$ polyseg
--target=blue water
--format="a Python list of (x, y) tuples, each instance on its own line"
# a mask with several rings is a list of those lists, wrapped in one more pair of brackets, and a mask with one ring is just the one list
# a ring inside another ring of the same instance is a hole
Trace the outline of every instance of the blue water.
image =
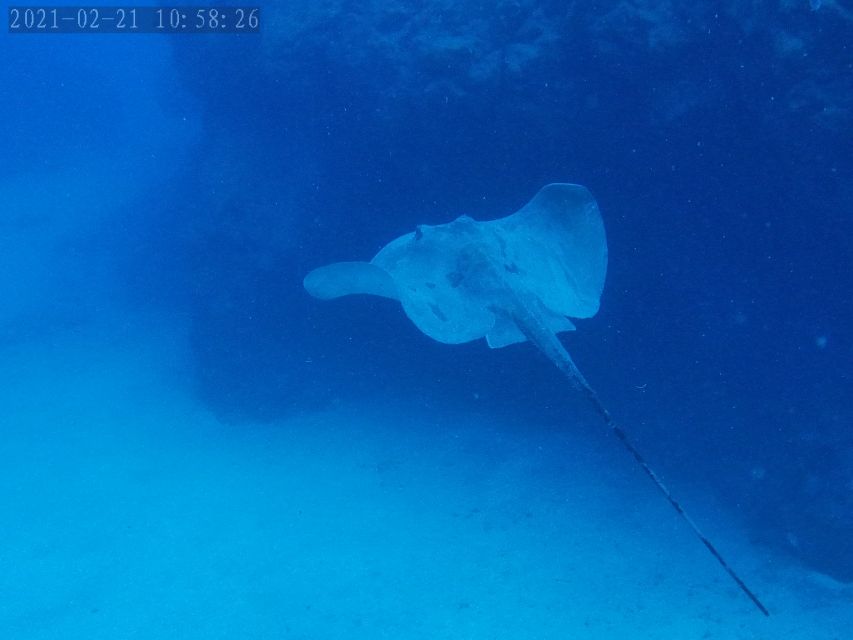
[[(3, 637), (588, 638), (842, 638), (853, 621), (853, 303), (852, 10), (842, 2), (605, 4), (386, 2), (264, 5), (260, 35), (0, 35), (0, 428), (5, 433), (0, 453), (0, 633)], [(562, 341), (610, 411), (702, 529), (771, 610), (767, 620), (752, 606), (553, 365), (528, 343), (491, 351), (483, 341), (444, 346), (419, 333), (394, 301), (361, 297), (321, 302), (307, 296), (301, 278), (314, 267), (340, 260), (368, 260), (387, 242), (419, 225), (508, 216), (548, 182), (583, 183), (598, 200), (607, 232), (610, 263), (600, 311)]]

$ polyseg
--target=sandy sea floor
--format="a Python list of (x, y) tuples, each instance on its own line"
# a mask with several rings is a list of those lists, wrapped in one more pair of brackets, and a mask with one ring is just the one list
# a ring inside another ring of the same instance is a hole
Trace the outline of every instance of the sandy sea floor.
[(752, 547), (723, 509), (696, 489), (672, 488), (772, 611), (770, 619), (760, 615), (615, 444), (606, 438), (514, 424), (480, 413), (448, 413), (397, 400), (363, 406), (346, 405), (269, 424), (223, 424), (193, 399), (180, 342), (129, 334), (109, 339), (96, 332), (3, 348), (0, 357), (0, 514), (0, 636), (7, 638), (446, 638), (819, 639), (848, 638), (853, 624), (853, 589), (809, 573), (764, 549)]

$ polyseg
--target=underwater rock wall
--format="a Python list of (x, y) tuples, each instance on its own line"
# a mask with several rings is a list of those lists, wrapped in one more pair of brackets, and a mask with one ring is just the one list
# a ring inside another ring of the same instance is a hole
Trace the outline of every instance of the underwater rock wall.
[[(850, 537), (850, 420), (842, 400), (853, 392), (845, 367), (853, 351), (841, 328), (852, 312), (848, 277), (837, 265), (852, 264), (848, 144), (844, 135), (853, 128), (853, 76), (842, 44), (853, 41), (853, 18), (836, 2), (725, 3), (619, 2), (602, 7), (583, 2), (304, 2), (265, 6), (262, 37), (174, 47), (184, 78), (205, 111), (207, 132), (188, 175), (195, 213), (177, 223), (176, 246), (188, 257), (184, 269), (201, 391), (213, 406), (236, 416), (273, 417), (304, 404), (331, 402), (339, 389), (370, 394), (394, 385), (463, 404), (475, 394), (486, 408), (557, 422), (574, 406), (549, 369), (523, 349), (484, 353), (473, 345), (449, 349), (412, 335), (394, 307), (352, 304), (320, 317), (299, 286), (300, 276), (316, 265), (361, 255), (367, 259), (386, 241), (422, 223), (442, 223), (464, 212), (481, 219), (511, 213), (547, 181), (570, 180), (588, 185), (599, 199), (608, 230), (612, 258), (601, 313), (567, 341), (588, 376), (657, 458), (672, 460), (670, 474), (691, 467), (743, 508), (758, 537), (844, 579), (853, 579), (853, 555), (838, 551), (840, 541)], [(805, 455), (827, 459), (821, 478), (799, 475)], [(673, 434), (673, 423), (689, 425), (689, 439)], [(715, 451), (696, 466), (696, 450)]]

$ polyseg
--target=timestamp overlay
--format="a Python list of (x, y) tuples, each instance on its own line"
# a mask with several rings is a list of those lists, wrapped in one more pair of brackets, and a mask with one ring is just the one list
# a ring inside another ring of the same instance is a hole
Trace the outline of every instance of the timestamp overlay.
[(124, 7), (114, 6), (11, 6), (8, 10), (8, 32), (22, 34), (55, 33), (160, 33), (164, 34), (217, 33), (259, 33), (261, 26), (261, 12), (259, 7), (229, 6), (128, 6)]

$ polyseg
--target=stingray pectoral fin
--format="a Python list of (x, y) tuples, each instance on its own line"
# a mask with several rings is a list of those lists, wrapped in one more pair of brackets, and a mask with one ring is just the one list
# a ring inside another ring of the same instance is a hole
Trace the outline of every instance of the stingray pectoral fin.
[(308, 293), (317, 298), (325, 300), (356, 294), (369, 294), (399, 300), (397, 286), (390, 274), (382, 268), (367, 262), (338, 262), (318, 268), (310, 272), (304, 279), (303, 284)]

